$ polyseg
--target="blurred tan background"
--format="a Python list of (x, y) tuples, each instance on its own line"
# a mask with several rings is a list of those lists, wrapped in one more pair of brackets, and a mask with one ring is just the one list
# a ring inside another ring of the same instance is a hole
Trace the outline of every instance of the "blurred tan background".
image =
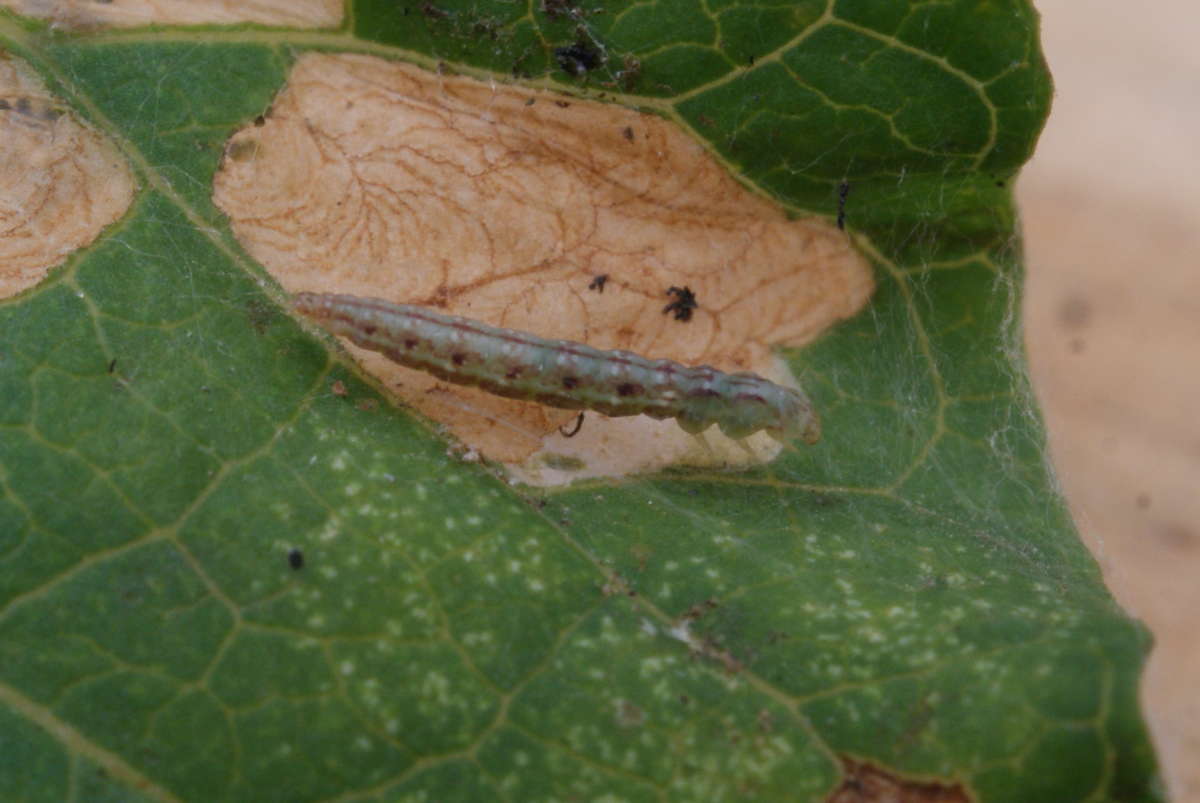
[(1200, 803), (1200, 476), (1200, 46), (1200, 5), (1193, 0), (1162, 0), (1144, 8), (1115, 0), (1034, 0), (1043, 16), (1043, 44), (1057, 86), (1053, 110), (1036, 155), (1017, 184), (1028, 257), (1026, 335), (1035, 385), (1048, 423), (1052, 460), (1083, 537), (1099, 561), (1115, 598), (1153, 630), (1156, 642), (1143, 682), (1142, 698), (1172, 801)]

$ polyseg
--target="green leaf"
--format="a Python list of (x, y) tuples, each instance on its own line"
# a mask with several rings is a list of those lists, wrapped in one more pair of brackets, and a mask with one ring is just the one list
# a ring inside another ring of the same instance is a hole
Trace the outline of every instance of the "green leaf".
[[(1148, 639), (1113, 603), (1073, 529), (1049, 472), (1019, 339), (1020, 257), (1009, 183), (1029, 155), (1048, 109), (1051, 85), (1038, 49), (1036, 16), (1023, 0), (931, 4), (890, 0), (605, 3), (357, 0), (342, 31), (296, 31), (250, 26), (71, 33), (2, 14), (0, 48), (28, 62), (66, 106), (116, 143), (141, 185), (130, 212), (30, 291), (0, 303), (0, 798), (7, 800), (822, 800), (863, 761), (900, 780), (941, 784), (983, 801), (1155, 800), (1159, 792), (1135, 691)], [(209, 195), (226, 138), (268, 107), (296, 56), (311, 48), (399, 59), (643, 100), (701, 137), (743, 181), (797, 214), (835, 216), (843, 180), (848, 224), (876, 268), (878, 288), (868, 308), (790, 359), (823, 413), (823, 442), (743, 474), (686, 471), (537, 493), (449, 455), (429, 426), (386, 404), (364, 408), (325, 390), (336, 378), (359, 400), (376, 392), (274, 303), (264, 272), (243, 254)], [(571, 46), (596, 65), (578, 76), (559, 66)]]

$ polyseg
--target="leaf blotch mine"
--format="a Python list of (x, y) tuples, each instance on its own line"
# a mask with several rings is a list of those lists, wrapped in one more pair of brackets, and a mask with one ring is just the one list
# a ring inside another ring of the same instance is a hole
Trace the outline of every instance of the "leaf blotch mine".
[[(224, 160), (213, 182), (213, 201), (225, 212), (240, 243), (290, 292), (339, 293), (421, 306), (546, 339), (749, 372), (788, 383), (771, 350), (776, 345), (801, 346), (862, 306), (874, 288), (873, 273), (847, 237), (824, 218), (796, 219), (777, 204), (748, 191), (691, 136), (673, 122), (617, 105), (433, 71), (365, 55), (309, 52), (299, 57), (260, 127), (249, 121), (229, 142), (253, 139), (262, 143), (254, 159)], [(388, 388), (487, 458), (512, 465), (533, 459), (572, 414), (528, 401), (499, 398), (477, 388), (460, 388), (351, 346), (351, 353)], [(602, 417), (569, 442), (592, 471), (610, 475), (654, 469), (696, 454), (694, 440), (678, 432), (649, 438), (641, 428), (661, 425)], [(601, 377), (611, 396), (627, 401), (652, 391), (655, 378)], [(493, 371), (509, 381), (527, 381), (498, 353)], [(748, 452), (729, 442), (719, 460), (742, 464)], [(429, 342), (406, 343), (402, 332), (392, 350), (415, 352), (433, 347)], [(582, 69), (593, 61), (589, 51), (563, 52)], [(590, 383), (593, 377), (569, 366), (572, 377)], [(614, 457), (604, 469), (599, 450)]]

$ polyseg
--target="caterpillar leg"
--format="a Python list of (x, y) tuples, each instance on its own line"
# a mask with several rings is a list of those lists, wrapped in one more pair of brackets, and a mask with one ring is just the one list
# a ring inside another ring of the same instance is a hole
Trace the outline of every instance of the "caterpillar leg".
[(760, 454), (751, 447), (745, 438), (741, 438), (734, 440), (734, 443), (755, 461), (761, 460)]
[(714, 462), (724, 463), (707, 438), (705, 438), (702, 432), (692, 432), (691, 435), (701, 446), (709, 458)]
[[(784, 450), (798, 454), (802, 452), (790, 439), (779, 434), (768, 431), (768, 434), (777, 442), (781, 445)], [(815, 442), (805, 438), (805, 443), (811, 443)]]

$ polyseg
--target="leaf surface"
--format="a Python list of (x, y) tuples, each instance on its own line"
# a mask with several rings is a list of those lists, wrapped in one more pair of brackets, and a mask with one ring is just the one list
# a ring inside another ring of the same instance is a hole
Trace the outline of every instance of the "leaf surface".
[[(1147, 637), (1115, 607), (1072, 527), (1048, 470), (1019, 340), (1020, 257), (1009, 183), (1031, 152), (1051, 94), (1028, 4), (853, 2), (532, 4), (359, 0), (338, 32), (239, 27), (73, 32), (0, 15), (0, 48), (30, 64), (62, 103), (117, 145), (141, 187), (128, 213), (34, 288), (0, 304), (0, 798), (38, 800), (820, 800), (851, 788), (858, 765), (982, 801), (1148, 800), (1158, 794), (1135, 691)], [(310, 49), (357, 52), (604, 95), (647, 107), (689, 128), (745, 183), (798, 215), (836, 215), (842, 181), (847, 182), (846, 222), (876, 269), (877, 289), (868, 309), (787, 358), (823, 413), (824, 440), (751, 472), (685, 471), (535, 493), (456, 457), (430, 426), (385, 402), (371, 384), (292, 320), (261, 268), (243, 253), (211, 199), (212, 180), (229, 134), (266, 110), (298, 54)]]

